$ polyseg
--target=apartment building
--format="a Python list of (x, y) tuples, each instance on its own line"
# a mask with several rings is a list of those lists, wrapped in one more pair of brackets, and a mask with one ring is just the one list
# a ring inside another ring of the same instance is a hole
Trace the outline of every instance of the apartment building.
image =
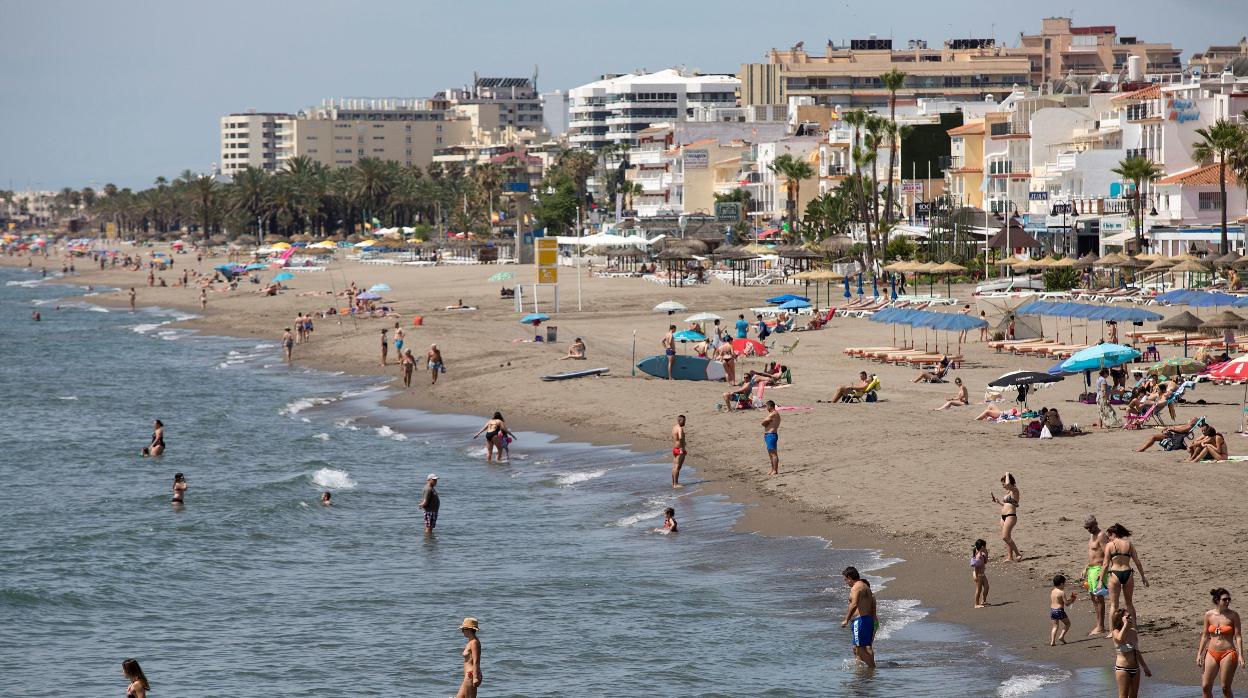
[(951, 152), (950, 165), (947, 169), (947, 191), (954, 201), (966, 206), (971, 206), (982, 209), (984, 205), (984, 197), (983, 193), (985, 124), (983, 119), (966, 122), (961, 126), (949, 130)]
[(250, 111), (230, 114), (220, 118), (220, 159), (219, 170), (222, 174), (231, 176), (244, 168), (251, 167), (271, 172), (277, 170), (277, 122), (292, 118), (292, 114)]
[(893, 49), (891, 39), (853, 40), (849, 46), (837, 46), (829, 42), (822, 55), (811, 55), (800, 44), (787, 50), (771, 49), (766, 63), (743, 64), (739, 73), (742, 105), (785, 104), (793, 97), (809, 97), (816, 105), (882, 109), (888, 107), (889, 93), (880, 80), (881, 75), (895, 69), (907, 74), (904, 85), (897, 93), (898, 104), (915, 104), (918, 99), (947, 97), (952, 100), (981, 100), (989, 96), (1001, 100), (1018, 86), (1026, 86), (1030, 80), (1030, 64), (1025, 57), (1010, 56), (990, 39), (950, 40), (941, 48), (929, 49), (924, 41), (910, 41), (905, 49)]
[(536, 89), (536, 78), (502, 77), (481, 77), (474, 74), (473, 85), (465, 88), (449, 88), (436, 93), (431, 101), (436, 105), (450, 107), (474, 105), (492, 105), (497, 107), (497, 123), (484, 126), (488, 128), (508, 127), (539, 132), (543, 129), (543, 102)]
[(1203, 77), (1215, 77), (1224, 71), (1228, 66), (1232, 67), (1232, 72), (1241, 76), (1248, 75), (1248, 37), (1240, 39), (1239, 43), (1235, 45), (1212, 45), (1204, 51), (1193, 54), (1188, 66), (1190, 72), (1197, 73)]
[(736, 92), (740, 84), (735, 77), (724, 75), (700, 75), (677, 69), (668, 69), (657, 72), (605, 76), (599, 80), (569, 90), (569, 105), (568, 140), (575, 147), (595, 149), (611, 144), (638, 145), (640, 132), (659, 122), (681, 122), (691, 119), (698, 108), (732, 106), (736, 104)]
[(1117, 73), (1126, 69), (1129, 57), (1140, 56), (1147, 73), (1177, 73), (1182, 71), (1181, 50), (1168, 43), (1146, 42), (1132, 36), (1120, 36), (1114, 25), (1074, 26), (1070, 17), (1043, 18), (1040, 32), (1034, 35), (1020, 34), (1018, 47), (1006, 50), (1007, 55), (1028, 59), (1031, 85), (1038, 87), (1062, 79), (1069, 75), (1095, 75), (1103, 73)]

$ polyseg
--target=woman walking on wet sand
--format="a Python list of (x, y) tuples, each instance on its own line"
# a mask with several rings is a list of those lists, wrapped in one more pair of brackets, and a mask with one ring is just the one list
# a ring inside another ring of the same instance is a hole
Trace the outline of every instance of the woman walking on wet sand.
[(476, 618), (465, 618), (459, 629), (468, 640), (462, 653), (464, 669), (464, 679), (455, 698), (476, 698), (478, 688), (482, 682), (481, 663), (481, 644), (477, 636), (480, 627)]
[(1007, 554), (1006, 562), (1022, 561), (1022, 556), (1012, 537), (1012, 533), (1017, 523), (1017, 510), (1021, 497), (1020, 492), (1013, 475), (1007, 471), (1002, 477), (1000, 481), (1005, 492), (1003, 498), (998, 500), (995, 494), (990, 495), (993, 503), (1001, 506), (1001, 537), (1006, 546)]
[(1130, 540), (1131, 532), (1119, 523), (1115, 523), (1106, 530), (1108, 541), (1104, 548), (1102, 586), (1109, 591), (1109, 610), (1111, 617), (1118, 608), (1120, 592), (1124, 601), (1125, 607), (1132, 617), (1136, 616), (1133, 600), (1133, 594), (1135, 586), (1134, 572), (1138, 571), (1140, 580), (1145, 587), (1149, 586), (1136, 549)]

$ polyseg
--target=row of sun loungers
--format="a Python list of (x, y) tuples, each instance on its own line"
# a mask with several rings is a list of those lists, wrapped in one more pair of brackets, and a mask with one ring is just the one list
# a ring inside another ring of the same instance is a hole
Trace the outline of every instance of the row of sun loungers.
[[(877, 361), (885, 363), (904, 364), (916, 367), (933, 366), (939, 363), (946, 355), (910, 348), (886, 347), (853, 347), (842, 350), (846, 355), (851, 357)], [(962, 363), (963, 356), (950, 357), (950, 362), (956, 365)]]

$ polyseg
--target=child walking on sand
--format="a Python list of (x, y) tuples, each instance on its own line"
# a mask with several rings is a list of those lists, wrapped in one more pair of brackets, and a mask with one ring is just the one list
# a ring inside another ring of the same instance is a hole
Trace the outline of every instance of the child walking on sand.
[[(1071, 626), (1067, 613), (1066, 608), (1075, 602), (1077, 596), (1076, 592), (1065, 593), (1064, 588), (1067, 580), (1064, 575), (1058, 574), (1053, 579), (1053, 587), (1050, 593), (1050, 615), (1051, 623), (1050, 646), (1055, 646), (1058, 641), (1066, 645), (1065, 637)], [(1059, 633), (1059, 624), (1061, 629)]]
[(986, 608), (989, 589), (989, 584), (986, 575), (986, 567), (988, 560), (988, 553), (986, 541), (982, 539), (977, 539), (974, 544), (970, 561), (975, 591), (974, 608)]

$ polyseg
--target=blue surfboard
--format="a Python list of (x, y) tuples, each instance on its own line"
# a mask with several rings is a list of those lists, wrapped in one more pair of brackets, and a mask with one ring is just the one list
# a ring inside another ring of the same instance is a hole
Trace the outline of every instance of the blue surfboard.
[(603, 375), (609, 372), (609, 368), (605, 367), (568, 372), (557, 374), (541, 376), (542, 381), (554, 381), (565, 380), (583, 377)]
[[(672, 371), (672, 378), (676, 380), (683, 380), (712, 381), (723, 380), (725, 375), (722, 363), (695, 356), (676, 355)], [(637, 364), (637, 368), (648, 375), (665, 379), (667, 375), (667, 357), (663, 355), (656, 355), (644, 359)]]

